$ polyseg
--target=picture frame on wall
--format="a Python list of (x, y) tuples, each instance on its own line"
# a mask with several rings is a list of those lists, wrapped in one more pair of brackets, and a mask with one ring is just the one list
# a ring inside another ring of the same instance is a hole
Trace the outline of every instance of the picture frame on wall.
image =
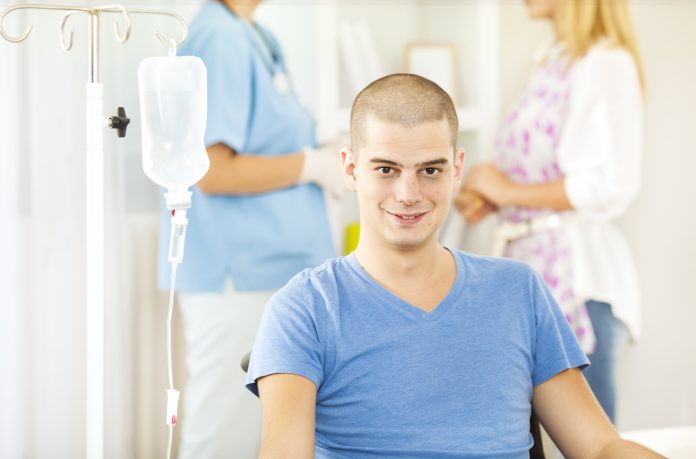
[(450, 96), (456, 105), (457, 98), (455, 45), (448, 43), (409, 43), (406, 48), (406, 72), (416, 74), (432, 80), (443, 88)]

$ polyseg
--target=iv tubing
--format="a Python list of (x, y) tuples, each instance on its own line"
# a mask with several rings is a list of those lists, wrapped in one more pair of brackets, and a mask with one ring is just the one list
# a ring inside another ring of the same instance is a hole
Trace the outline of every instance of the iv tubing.
[[(187, 213), (185, 209), (175, 209), (172, 211), (169, 250), (169, 261), (171, 264), (171, 271), (170, 290), (168, 306), (167, 327), (167, 347), (168, 379), (166, 421), (168, 427), (168, 443), (166, 459), (171, 458), (171, 451), (173, 435), (173, 428), (177, 421), (179, 392), (174, 389), (173, 378), (172, 347), (172, 321), (177, 267), (182, 262), (183, 256), (186, 232), (188, 221), (186, 217)], [(172, 195), (166, 195), (168, 200), (173, 199)]]
[(179, 263), (171, 263), (171, 281), (168, 310), (167, 329), (167, 347), (168, 369), (168, 373), (169, 389), (174, 389), (173, 384), (172, 354), (172, 319), (173, 311), (174, 291), (176, 275), (176, 270)]
[[(176, 274), (178, 263), (172, 261), (171, 266), (171, 277), (167, 325), (167, 347), (168, 369), (169, 389), (173, 391), (173, 376), (172, 353), (172, 322), (173, 308)], [(169, 422), (168, 431), (168, 445), (166, 458), (169, 459), (171, 457), (171, 453), (173, 433), (173, 425)]]

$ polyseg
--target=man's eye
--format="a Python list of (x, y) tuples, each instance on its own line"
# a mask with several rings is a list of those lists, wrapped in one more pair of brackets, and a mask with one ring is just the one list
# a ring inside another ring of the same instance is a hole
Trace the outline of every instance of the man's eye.
[(427, 167), (429, 168), (425, 168), (425, 171), (426, 175), (434, 175), (441, 171), (437, 168), (433, 167)]
[(378, 169), (381, 173), (386, 175), (391, 173), (392, 172), (392, 168), (390, 167), (388, 167), (384, 166), (386, 167), (381, 167)]

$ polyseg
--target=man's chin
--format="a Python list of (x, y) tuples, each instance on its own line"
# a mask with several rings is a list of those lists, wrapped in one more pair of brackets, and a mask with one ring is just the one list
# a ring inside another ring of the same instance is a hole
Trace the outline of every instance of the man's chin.
[(425, 246), (429, 243), (432, 238), (430, 237), (418, 237), (414, 235), (410, 237), (398, 236), (387, 237), (387, 241), (390, 246), (400, 251), (409, 251), (416, 250)]

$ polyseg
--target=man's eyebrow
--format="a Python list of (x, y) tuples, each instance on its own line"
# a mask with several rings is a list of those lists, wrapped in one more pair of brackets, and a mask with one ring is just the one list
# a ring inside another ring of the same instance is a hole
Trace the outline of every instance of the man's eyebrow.
[(439, 165), (447, 165), (449, 162), (449, 160), (445, 158), (441, 158), (433, 160), (427, 161), (426, 161), (417, 165), (419, 167), (427, 167)]
[[(416, 167), (429, 167), (439, 165), (447, 165), (449, 162), (449, 160), (445, 158), (441, 158), (437, 159), (431, 160), (417, 164)], [(392, 166), (403, 167), (403, 165), (397, 162), (390, 160), (378, 158), (373, 158), (368, 162), (378, 164), (387, 164)]]
[(403, 167), (401, 164), (390, 160), (378, 158), (373, 158), (368, 162), (378, 164), (386, 164), (394, 166)]

